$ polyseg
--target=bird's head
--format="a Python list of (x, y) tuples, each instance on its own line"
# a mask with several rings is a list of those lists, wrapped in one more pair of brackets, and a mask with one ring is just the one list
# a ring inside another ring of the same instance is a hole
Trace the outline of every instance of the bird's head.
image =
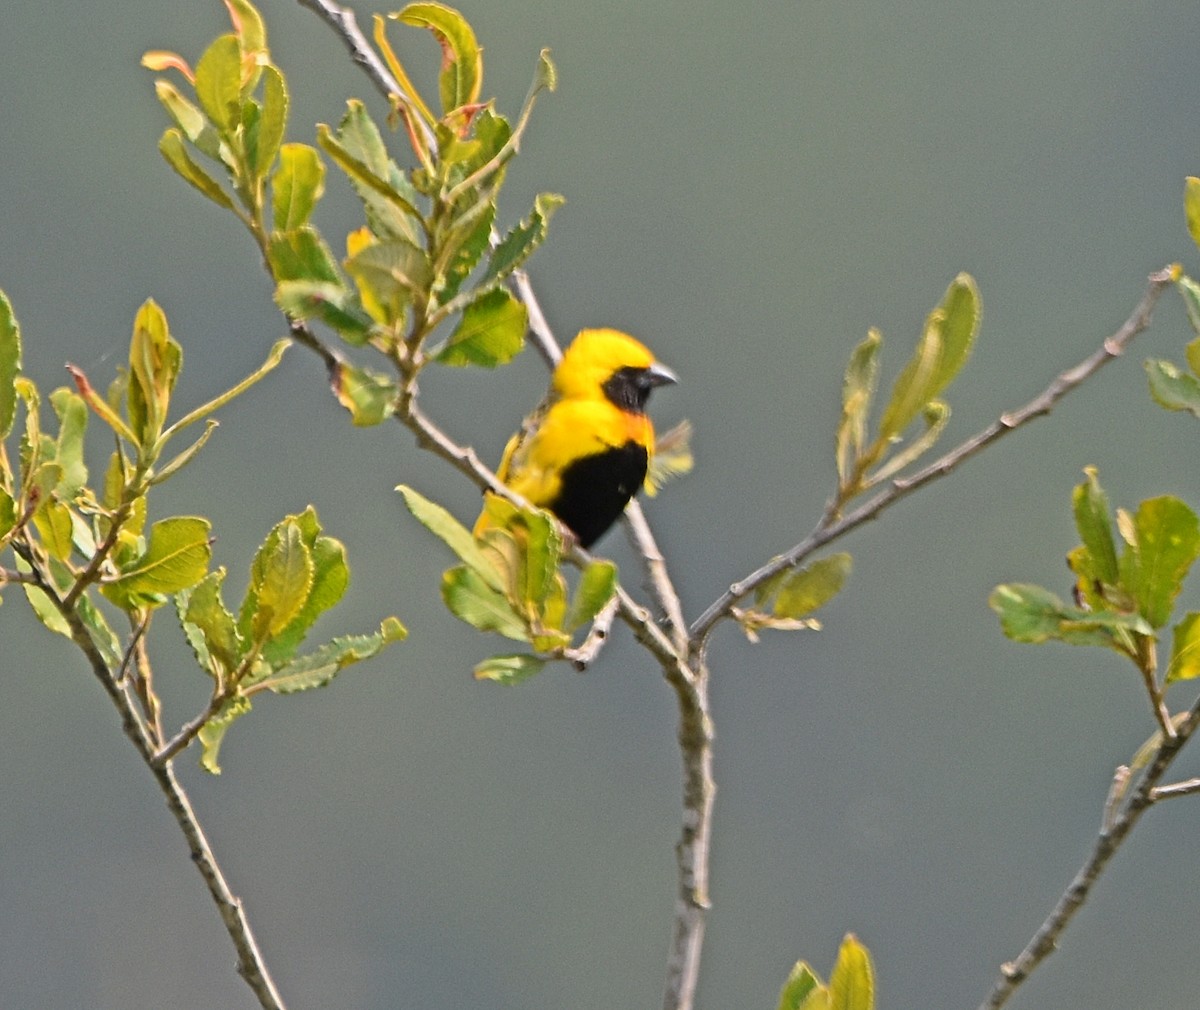
[(553, 384), (558, 395), (565, 398), (591, 398), (604, 397), (623, 409), (636, 412), (643, 411), (651, 391), (658, 386), (676, 383), (678, 379), (674, 372), (657, 362), (651, 352), (635, 338), (619, 331), (608, 329), (589, 329), (581, 331), (565, 352), (562, 360), (555, 370)]

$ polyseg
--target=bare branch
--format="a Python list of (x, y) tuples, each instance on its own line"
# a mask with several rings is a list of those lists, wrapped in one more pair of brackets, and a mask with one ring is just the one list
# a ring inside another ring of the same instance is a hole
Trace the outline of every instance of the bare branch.
[(775, 574), (795, 566), (817, 550), (878, 516), (885, 509), (923, 486), (949, 474), (961, 464), (1004, 436), (1038, 417), (1048, 414), (1058, 402), (1112, 360), (1122, 355), (1130, 341), (1149, 326), (1154, 308), (1163, 291), (1177, 278), (1177, 269), (1168, 267), (1150, 276), (1142, 298), (1125, 323), (1094, 352), (1078, 364), (1060, 373), (1043, 392), (1023, 406), (1002, 415), (989, 426), (923, 468), (908, 476), (894, 479), (888, 488), (855, 510), (839, 518), (833, 508), (828, 508), (813, 532), (802, 541), (736, 583), (713, 602), (691, 626), (690, 633), (694, 640), (703, 640), (720, 620), (729, 615), (732, 606)]
[(1200, 778), (1194, 778), (1181, 782), (1157, 787), (1151, 790), (1151, 800), (1156, 801), (1194, 795), (1200, 792)]
[[(1177, 727), (1175, 736), (1163, 738), (1137, 789), (1119, 814), (1115, 816), (1108, 810), (1092, 851), (1050, 914), (1017, 958), (1004, 964), (989, 996), (980, 1006), (979, 1010), (998, 1010), (1046, 957), (1056, 950), (1061, 936), (1075, 914), (1088, 898), (1092, 888), (1114, 855), (1145, 812), (1160, 796), (1178, 794), (1172, 786), (1162, 787), (1162, 791), (1156, 786), (1180, 751), (1200, 725), (1200, 700), (1197, 700)], [(1200, 791), (1200, 781), (1195, 790)]]

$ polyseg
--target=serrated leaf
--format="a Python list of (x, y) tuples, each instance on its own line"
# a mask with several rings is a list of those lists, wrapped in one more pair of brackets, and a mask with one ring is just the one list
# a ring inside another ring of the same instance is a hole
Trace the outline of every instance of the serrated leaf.
[(470, 213), (456, 219), (453, 229), (446, 236), (439, 258), (439, 264), (444, 264), (444, 268), (435, 268), (435, 275), (441, 278), (441, 284), (436, 293), (440, 304), (445, 304), (457, 295), (464, 280), (474, 271), (489, 243), (496, 212), (495, 203), (490, 199), (481, 199)]
[(217, 38), (200, 58), (195, 71), (195, 92), (202, 108), (210, 120), (222, 131), (228, 133), (239, 123), (241, 115), (242, 65), (242, 51), (237, 35), (227, 34)]
[(324, 165), (315, 149), (305, 144), (289, 143), (279, 147), (279, 164), (272, 181), (272, 211), (275, 230), (289, 232), (308, 224), (314, 208), (324, 191)]
[(529, 633), (524, 618), (516, 612), (505, 595), (490, 586), (476, 569), (460, 565), (445, 572), (442, 581), (442, 597), (447, 607), (455, 616), (479, 630), (496, 632), (506, 637), (519, 641), (528, 641)]
[(234, 205), (228, 194), (204, 169), (194, 162), (187, 150), (181, 132), (176, 128), (168, 128), (163, 134), (158, 145), (160, 151), (167, 162), (181, 177), (214, 203), (227, 210), (232, 210)]
[(156, 522), (151, 526), (146, 551), (123, 568), (116, 578), (102, 584), (101, 590), (107, 598), (125, 609), (138, 605), (162, 603), (162, 597), (193, 586), (205, 576), (211, 556), (211, 523), (202, 517), (173, 517)]
[(315, 509), (310, 505), (304, 512), (293, 518), (300, 530), (303, 541), (312, 556), (313, 574), (311, 585), (303, 606), (290, 623), (264, 646), (263, 655), (274, 667), (289, 660), (317, 619), (341, 600), (348, 586), (350, 573), (343, 544), (334, 538), (323, 534)]
[(377, 128), (360, 101), (350, 100), (336, 138), (324, 124), (318, 125), (318, 143), (347, 176), (364, 205), (373, 232), (382, 238), (402, 238), (414, 245), (422, 245), (421, 215), (416, 205), (419, 198), (408, 179), (389, 157)]
[(1173, 628), (1172, 648), (1170, 662), (1167, 668), (1165, 682), (1169, 684), (1174, 682), (1193, 679), (1200, 675), (1200, 613), (1190, 612)]
[(219, 751), (225, 735), (230, 726), (234, 721), (250, 712), (251, 706), (250, 700), (242, 696), (235, 696), (224, 703), (219, 711), (199, 731), (198, 738), (202, 746), (200, 766), (213, 775), (219, 775), (221, 771), (218, 761)]
[(310, 550), (305, 543), (299, 525), (290, 519), (276, 526), (254, 559), (251, 574), (251, 583), (255, 592), (255, 606), (250, 625), (253, 640), (263, 642), (283, 631), (304, 606), (313, 583), (314, 565)]
[(362, 310), (353, 292), (342, 284), (316, 281), (285, 281), (277, 285), (275, 299), (280, 308), (291, 318), (305, 321), (318, 320), (333, 329), (343, 340), (354, 346), (362, 346), (370, 337), (373, 325), (371, 318)]
[(1127, 641), (1130, 635), (1152, 636), (1154, 630), (1141, 615), (1091, 611), (1066, 605), (1054, 594), (1039, 586), (1023, 584), (1006, 584), (997, 587), (989, 597), (988, 604), (999, 616), (1004, 634), (1014, 641), (1034, 644), (1055, 640), (1074, 645), (1102, 646), (1128, 655)]
[(1129, 544), (1120, 561), (1121, 583), (1135, 600), (1139, 612), (1154, 629), (1166, 625), (1175, 599), (1182, 587), (1183, 579), (1200, 552), (1200, 520), (1186, 504), (1174, 496), (1162, 496), (1143, 501), (1133, 519)]
[(899, 437), (925, 406), (939, 395), (966, 362), (978, 328), (980, 312), (978, 294), (974, 280), (963, 272), (952, 282), (938, 307), (930, 313), (913, 357), (897, 378), (888, 404), (880, 421), (880, 438), (886, 441)]
[(830, 1010), (874, 1010), (874, 974), (868, 951), (852, 934), (847, 934), (842, 944), (829, 982)]
[(1074, 489), (1072, 498), (1075, 523), (1081, 539), (1091, 559), (1089, 571), (1106, 585), (1116, 585), (1119, 579), (1117, 554), (1112, 532), (1112, 522), (1108, 498), (1098, 482), (1097, 470), (1092, 466), (1084, 469), (1086, 480)]
[(519, 684), (540, 672), (545, 666), (546, 660), (530, 654), (508, 654), (492, 656), (477, 664), (474, 670), (475, 679), (488, 680), (508, 686)]
[(345, 667), (376, 656), (389, 644), (403, 639), (408, 634), (395, 618), (389, 618), (376, 634), (335, 638), (312, 653), (294, 660), (266, 675), (247, 682), (247, 687), (269, 690), (278, 694), (289, 694), (326, 686)]
[(1200, 418), (1200, 380), (1195, 375), (1183, 371), (1173, 363), (1165, 360), (1149, 359), (1144, 364), (1147, 375), (1151, 395), (1155, 402), (1166, 409), (1174, 411), (1187, 411)]
[(1184, 196), (1185, 214), (1188, 231), (1195, 243), (1200, 247), (1200, 179), (1193, 177), (1187, 177), (1185, 184), (1185, 192)]
[(513, 228), (497, 246), (490, 258), (481, 283), (481, 287), (501, 282), (513, 272), (521, 267), (546, 238), (549, 222), (554, 213), (565, 203), (565, 197), (551, 193), (542, 193), (535, 198), (534, 207), (529, 217)]
[(17, 398), (16, 381), (21, 369), (21, 349), (20, 330), (10, 302), (5, 294), (0, 290), (0, 439), (5, 438), (11, 432), (14, 422)]
[(873, 328), (852, 353), (844, 377), (842, 391), (842, 412), (836, 435), (836, 462), (840, 485), (844, 486), (862, 455), (866, 442), (869, 411), (877, 387), (879, 370), (879, 354), (883, 339), (879, 331)]
[(444, 542), (459, 559), (483, 578), (489, 587), (502, 597), (507, 587), (506, 580), (487, 556), (481, 550), (473, 534), (463, 526), (445, 509), (406, 485), (397, 485), (396, 490), (401, 493), (406, 506), (415, 518)]
[(522, 348), (528, 323), (528, 311), (525, 305), (504, 288), (495, 288), (467, 307), (458, 324), (446, 343), (433, 358), (441, 364), (456, 366), (475, 365), (492, 368), (510, 361)]
[(440, 3), (422, 2), (410, 4), (397, 14), (389, 16), (408, 24), (429, 29), (436, 37), (442, 49), (442, 63), (439, 75), (439, 89), (443, 113), (447, 113), (462, 106), (474, 103), (478, 98), (481, 87), (482, 71), (482, 54), (470, 25), (457, 11)]
[(331, 379), (331, 385), (336, 398), (351, 413), (352, 423), (357, 426), (376, 426), (392, 416), (399, 392), (396, 383), (383, 375), (354, 366), (346, 362), (340, 362), (337, 366)]
[(212, 675), (218, 674), (213, 664), (219, 665), (219, 672), (224, 675), (236, 670), (244, 651), (244, 644), (238, 632), (235, 619), (223, 602), (221, 589), (226, 573), (224, 568), (219, 568), (205, 576), (196, 586), (182, 591), (176, 597), (176, 606), (181, 626), (200, 665)]
[(341, 285), (341, 280), (334, 256), (318, 232), (308, 225), (288, 230), (273, 232), (269, 238), (268, 259), (276, 282), (297, 281), (317, 282)]

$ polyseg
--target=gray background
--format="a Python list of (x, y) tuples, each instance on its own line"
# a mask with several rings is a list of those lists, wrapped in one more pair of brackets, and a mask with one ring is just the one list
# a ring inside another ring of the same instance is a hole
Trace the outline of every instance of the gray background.
[[(692, 615), (734, 579), (810, 530), (832, 486), (832, 437), (845, 358), (871, 324), (883, 328), (889, 378), (954, 273), (972, 271), (986, 311), (979, 348), (952, 394), (951, 440), (964, 438), (1095, 348), (1137, 303), (1147, 273), (1177, 258), (1197, 269), (1180, 208), (1183, 176), (1200, 172), (1200, 54), (1193, 3), (576, 3), (466, 3), (486, 53), (485, 91), (515, 116), (541, 46), (552, 47), (562, 87), (539, 106), (500, 214), (511, 225), (542, 189), (569, 197), (531, 271), (560, 337), (586, 325), (617, 325), (641, 335), (684, 380), (656, 398), (657, 419), (694, 421), (698, 469), (647, 506)], [(354, 576), (346, 604), (318, 628), (324, 636), (370, 628), (393, 611), (411, 626), (412, 640), (313, 696), (266, 700), (229, 736), (218, 781), (185, 758), (180, 768), (293, 1008), (489, 1007), (586, 1010), (658, 1006), (673, 897), (679, 780), (672, 695), (623, 633), (586, 676), (555, 668), (516, 691), (472, 683), (468, 670), (494, 646), (450, 618), (435, 597), (448, 554), (405, 513), (391, 487), (403, 479), (471, 518), (476, 490), (419, 453), (396, 425), (358, 432), (327, 395), (317, 359), (295, 349), (266, 384), (229, 408), (202, 459), (160, 494), (155, 512), (211, 515), (236, 601), (252, 549), (277, 519), (312, 502), (349, 551)], [(752, 647), (726, 628), (712, 646), (718, 799), (711, 922), (699, 1006), (770, 1007), (793, 960), (803, 956), (826, 973), (843, 931), (856, 930), (875, 955), (882, 1007), (974, 1007), (1056, 898), (1093, 840), (1109, 777), (1153, 729), (1134, 670), (1099, 652), (1008, 644), (984, 601), (997, 581), (1039, 581), (1066, 592), (1070, 487), (1095, 463), (1116, 504), (1171, 491), (1199, 503), (1195, 423), (1151, 406), (1139, 363), (1148, 354), (1181, 358), (1188, 331), (1173, 295), (1135, 351), (1058, 410), (850, 539), (857, 570), (818, 634), (770, 637)], [(125, 0), (95, 5), (10, 4), (0, 21), (0, 276), (24, 326), (26, 369), (49, 392), (69, 358), (103, 384), (123, 358), (137, 305), (158, 298), (186, 352), (178, 407), (198, 404), (255, 367), (284, 328), (248, 237), (168, 170), (154, 148), (165, 120), (139, 56), (153, 46), (195, 56), (227, 23), (220, 4)], [(0, 997), (5, 1008), (250, 1008), (223, 931), (155, 787), (120, 733), (111, 707), (68, 644), (40, 630), (11, 591), (0, 614)], [(1197, 801), (1180, 800), (1149, 816), (1051, 961), (1013, 1006), (1071, 1008), (1188, 1005), (1195, 993)], [(293, 84), (292, 139), (307, 140), (355, 94), (382, 106), (328, 29), (296, 4), (268, 0), (272, 50)], [(546, 381), (529, 353), (501, 374), (457, 373), (425, 381), (428, 408), (491, 460)], [(164, 615), (153, 651), (173, 721), (190, 716), (206, 688)], [(347, 185), (332, 172), (318, 221), (334, 238), (359, 222)], [(425, 34), (392, 32), (405, 59), (430, 79), (437, 49)], [(621, 535), (601, 546), (632, 574)]]

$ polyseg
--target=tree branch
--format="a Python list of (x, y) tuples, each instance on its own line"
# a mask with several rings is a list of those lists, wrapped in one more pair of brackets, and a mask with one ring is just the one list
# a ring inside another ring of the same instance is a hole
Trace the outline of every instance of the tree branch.
[(718, 622), (729, 615), (731, 607), (775, 574), (797, 565), (817, 550), (878, 516), (885, 509), (923, 486), (949, 474), (961, 464), (1004, 436), (1038, 417), (1048, 414), (1058, 402), (1112, 360), (1122, 355), (1130, 341), (1149, 326), (1154, 308), (1163, 291), (1178, 278), (1178, 267), (1168, 267), (1149, 276), (1145, 293), (1125, 323), (1094, 352), (1078, 364), (1060, 373), (1043, 392), (1023, 406), (1002, 415), (989, 426), (923, 468), (908, 476), (894, 479), (888, 488), (855, 510), (840, 517), (829, 507), (813, 532), (802, 541), (737, 582), (713, 602), (691, 626), (691, 636), (697, 640), (704, 640)]
[[(1091, 853), (1067, 888), (1050, 914), (1017, 958), (1004, 964), (988, 998), (981, 1004), (979, 1010), (998, 1010), (1046, 957), (1057, 949), (1059, 939), (1075, 914), (1088, 898), (1092, 888), (1126, 838), (1149, 807), (1159, 798), (1183, 794), (1183, 790), (1175, 786), (1156, 787), (1173, 761), (1200, 725), (1200, 698), (1177, 726), (1175, 736), (1163, 738), (1136, 791), (1119, 815), (1111, 816), (1108, 810)], [(1200, 783), (1194, 782), (1181, 785), (1200, 788)]]

